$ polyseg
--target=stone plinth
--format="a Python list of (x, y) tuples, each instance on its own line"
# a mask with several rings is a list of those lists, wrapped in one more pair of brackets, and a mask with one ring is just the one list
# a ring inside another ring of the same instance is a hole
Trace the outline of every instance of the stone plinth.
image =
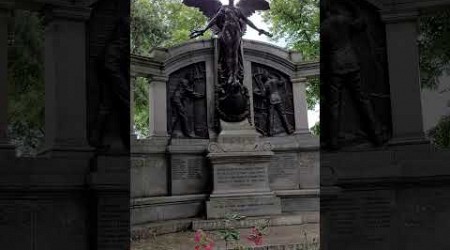
[(274, 154), (270, 144), (259, 140), (260, 135), (246, 121), (239, 123), (228, 123), (222, 122), (222, 131), (219, 135), (217, 143), (210, 143), (208, 157), (212, 164), (214, 181), (213, 186), (213, 191), (207, 204), (207, 218), (223, 218), (226, 214), (235, 213), (246, 216), (272, 215), (281, 213), (281, 202), (271, 190), (269, 184), (269, 176), (268, 169)]

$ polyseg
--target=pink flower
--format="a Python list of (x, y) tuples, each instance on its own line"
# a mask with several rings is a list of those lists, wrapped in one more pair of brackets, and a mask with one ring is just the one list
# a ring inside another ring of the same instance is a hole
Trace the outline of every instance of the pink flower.
[(200, 250), (200, 246), (198, 245), (196, 245), (195, 248), (195, 250)]
[(197, 230), (194, 237), (194, 241), (197, 243), (200, 242), (203, 236), (203, 231), (199, 229), (200, 230)]
[(204, 245), (204, 250), (213, 250), (213, 245), (214, 247), (213, 242), (211, 242), (211, 243), (205, 246)]
[(247, 237), (248, 240), (252, 242), (256, 245), (261, 245), (263, 240), (262, 233), (255, 227), (254, 226), (251, 230), (251, 234)]

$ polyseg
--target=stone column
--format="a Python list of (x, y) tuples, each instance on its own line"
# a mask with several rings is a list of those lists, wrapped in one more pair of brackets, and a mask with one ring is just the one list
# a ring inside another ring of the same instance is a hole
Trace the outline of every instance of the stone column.
[(301, 77), (297, 77), (290, 80), (292, 81), (293, 89), (294, 109), (295, 125), (295, 129), (297, 134), (310, 134), (308, 123), (308, 116), (307, 111), (308, 111), (306, 99), (306, 92), (307, 78)]
[(253, 80), (252, 63), (251, 61), (245, 60), (244, 63), (244, 86), (248, 88), (250, 99), (249, 97), (250, 107), (250, 119), (253, 127), (255, 124), (254, 104), (253, 99)]
[(206, 61), (205, 65), (206, 69), (206, 82), (210, 84), (206, 84), (206, 88), (207, 108), (207, 117), (208, 129), (209, 137), (212, 138), (217, 138), (217, 136), (215, 130), (215, 119), (214, 121), (215, 117), (214, 118), (215, 112), (215, 82), (216, 74), (214, 70), (215, 70), (214, 59), (210, 60), (212, 61)]
[(134, 98), (136, 79), (136, 75), (131, 75), (130, 84), (130, 134), (132, 139), (136, 137), (134, 129), (135, 121), (134, 123), (135, 109), (135, 98)]
[(167, 95), (166, 90), (166, 86), (168, 78), (164, 76), (151, 76), (148, 93), (149, 95), (149, 135), (152, 137), (167, 137), (167, 102), (166, 97)]
[(9, 142), (7, 134), (8, 124), (7, 118), (8, 104), (8, 83), (7, 79), (8, 59), (8, 11), (0, 8), (0, 148), (7, 146)]
[(420, 76), (419, 63), (419, 54), (417, 42), (418, 32), (417, 22), (418, 12), (410, 12), (408, 13), (383, 13), (383, 19), (386, 24), (387, 50), (389, 70), (389, 76), (392, 116), (393, 130), (393, 143), (398, 142), (424, 140), (421, 98)]
[(87, 52), (86, 43), (86, 26), (85, 22), (89, 19), (90, 13), (90, 8), (54, 6), (46, 12), (46, 16), (47, 24), (45, 30), (45, 131), (46, 151), (77, 150), (83, 151), (88, 149), (87, 128), (87, 122), (86, 57)]

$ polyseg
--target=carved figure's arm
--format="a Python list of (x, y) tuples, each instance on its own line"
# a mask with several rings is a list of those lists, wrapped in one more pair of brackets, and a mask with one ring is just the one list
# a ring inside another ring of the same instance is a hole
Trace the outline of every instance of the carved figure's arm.
[(204, 29), (193, 30), (190, 35), (191, 40), (192, 39), (201, 36), (216, 23), (217, 19), (220, 14), (221, 10), (220, 9), (208, 23)]
[(263, 34), (269, 37), (270, 37), (274, 36), (270, 33), (262, 29), (260, 29), (251, 21), (245, 16), (241, 13), (240, 12), (240, 16), (245, 22), (246, 23), (252, 28), (259, 32), (259, 35)]

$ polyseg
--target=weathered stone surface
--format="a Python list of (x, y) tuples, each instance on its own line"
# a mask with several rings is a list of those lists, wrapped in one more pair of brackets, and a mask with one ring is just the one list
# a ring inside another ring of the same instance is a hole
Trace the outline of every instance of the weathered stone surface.
[(272, 195), (249, 195), (244, 193), (241, 196), (229, 197), (224, 196), (215, 198), (211, 198), (207, 203), (207, 218), (224, 218), (228, 214), (237, 214), (245, 216), (253, 216), (270, 215), (281, 214), (281, 206), (280, 199)]
[(248, 216), (251, 215), (255, 216), (260, 215), (277, 214), (281, 213), (281, 207), (280, 200), (270, 191), (268, 168), (273, 154), (269, 143), (260, 141), (258, 132), (245, 121), (240, 123), (230, 123), (222, 122), (222, 132), (219, 134), (218, 143), (210, 143), (208, 157), (212, 165), (214, 178), (213, 191), (207, 204), (207, 218), (220, 218), (225, 216), (230, 213), (235, 213)]
[(251, 228), (257, 225), (261, 225), (268, 224), (270, 227), (283, 226), (301, 225), (318, 223), (320, 222), (319, 217), (320, 216), (318, 210), (313, 212), (309, 212), (295, 213), (276, 215), (264, 216), (258, 216), (246, 217), (243, 219), (230, 222), (231, 221), (226, 222), (225, 220), (221, 219), (195, 220), (192, 221), (192, 230), (196, 230), (200, 229), (209, 231), (210, 230), (216, 230), (225, 229), (230, 226), (240, 229), (245, 228)]
[(0, 233), (1, 231), (0, 243), (10, 249), (33, 249), (29, 246), (34, 246), (46, 249), (67, 249), (71, 250), (82, 249), (88, 249), (87, 218), (86, 202), (80, 193), (67, 193), (59, 197), (53, 194), (38, 195), (32, 198), (28, 195), (12, 198), (12, 196), (3, 194), (0, 199)]
[(297, 153), (277, 153), (272, 159), (269, 169), (269, 175), (270, 185), (273, 190), (292, 189), (298, 189), (300, 184), (299, 181), (299, 173), (300, 171), (298, 157)]
[(205, 157), (202, 155), (196, 155), (178, 154), (176, 155), (172, 155), (171, 160), (171, 194), (174, 195), (190, 194), (203, 193), (207, 193), (209, 188), (209, 184), (210, 176), (208, 171)]
[(318, 211), (320, 210), (320, 206), (319, 197), (287, 197), (281, 199), (282, 209), (283, 213), (285, 212), (289, 213), (290, 212), (297, 212), (314, 211)]
[(167, 174), (167, 165), (166, 160), (164, 155), (156, 155), (146, 156), (141, 155), (141, 156), (132, 156), (131, 172), (130, 170), (131, 178), (130, 182), (131, 188), (131, 198), (140, 197), (146, 197), (162, 195), (168, 195)]
[(320, 153), (316, 151), (317, 152), (302, 152), (298, 153), (299, 157), (299, 173), (298, 177), (299, 177), (300, 188), (302, 189), (319, 188), (320, 184)]
[(218, 166), (214, 166), (214, 189), (213, 194), (217, 194), (222, 193), (226, 194), (231, 193), (239, 193), (259, 191), (260, 192), (269, 192), (270, 190), (268, 183), (268, 177), (267, 164), (250, 164), (244, 162), (238, 165), (233, 163), (229, 164), (225, 164)]
[(172, 196), (148, 198), (136, 199), (132, 199), (131, 204), (131, 220), (134, 225), (144, 224), (147, 223), (168, 220), (188, 218), (199, 216), (205, 211), (204, 202), (206, 199), (205, 195), (184, 195), (182, 196)]

